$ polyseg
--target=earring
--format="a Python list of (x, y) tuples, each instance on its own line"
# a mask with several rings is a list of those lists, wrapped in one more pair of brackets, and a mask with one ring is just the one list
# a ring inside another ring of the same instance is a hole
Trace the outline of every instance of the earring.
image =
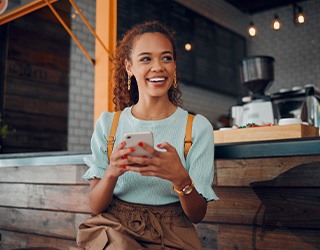
[(176, 88), (177, 88), (177, 82), (176, 71), (174, 74), (173, 83), (173, 87)]
[(131, 85), (131, 77), (133, 76), (129, 75), (128, 76), (128, 82), (127, 80), (128, 87), (128, 91), (130, 91)]

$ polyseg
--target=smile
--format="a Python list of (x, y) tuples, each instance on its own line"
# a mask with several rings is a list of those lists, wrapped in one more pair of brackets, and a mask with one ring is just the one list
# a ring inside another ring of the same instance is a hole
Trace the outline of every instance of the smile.
[(165, 81), (166, 79), (166, 77), (155, 77), (153, 78), (147, 78), (148, 81), (156, 83)]

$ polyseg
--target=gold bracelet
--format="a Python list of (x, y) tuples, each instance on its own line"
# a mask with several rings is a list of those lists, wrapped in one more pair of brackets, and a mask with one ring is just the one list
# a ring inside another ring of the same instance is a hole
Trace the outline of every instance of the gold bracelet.
[(184, 187), (181, 191), (176, 189), (173, 185), (172, 188), (179, 196), (189, 195), (187, 194), (189, 194), (193, 191), (194, 187), (194, 183), (193, 180), (191, 180), (191, 184)]

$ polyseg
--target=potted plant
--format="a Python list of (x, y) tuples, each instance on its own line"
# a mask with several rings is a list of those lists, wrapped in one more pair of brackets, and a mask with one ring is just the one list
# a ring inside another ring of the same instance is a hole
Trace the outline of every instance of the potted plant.
[(15, 130), (10, 128), (9, 127), (8, 125), (4, 124), (2, 117), (2, 115), (0, 112), (0, 152), (2, 152), (2, 146), (4, 137), (5, 138), (9, 135), (11, 135), (15, 133)]

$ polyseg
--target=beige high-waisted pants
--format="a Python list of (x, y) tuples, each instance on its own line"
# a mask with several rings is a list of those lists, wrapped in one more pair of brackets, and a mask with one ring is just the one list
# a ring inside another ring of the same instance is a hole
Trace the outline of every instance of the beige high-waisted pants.
[(91, 217), (79, 226), (77, 240), (78, 246), (84, 249), (101, 250), (129, 250), (152, 249), (174, 249), (195, 250), (202, 249), (200, 242), (195, 229), (192, 223), (188, 219), (181, 208), (180, 203), (158, 206), (144, 205), (128, 203), (115, 198), (113, 203), (106, 212)]

